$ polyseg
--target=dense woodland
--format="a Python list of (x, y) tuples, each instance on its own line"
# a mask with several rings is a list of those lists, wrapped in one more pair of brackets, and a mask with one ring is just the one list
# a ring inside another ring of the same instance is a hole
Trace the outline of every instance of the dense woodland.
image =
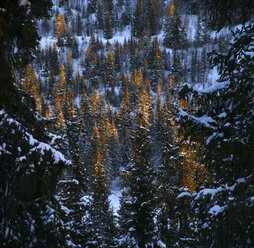
[[(254, 4), (252, 0), (117, 0), (6, 0), (0, 2), (0, 247), (16, 248), (42, 247), (133, 248), (202, 247), (254, 247), (254, 29)], [(112, 196), (118, 196), (118, 201), (113, 200)]]

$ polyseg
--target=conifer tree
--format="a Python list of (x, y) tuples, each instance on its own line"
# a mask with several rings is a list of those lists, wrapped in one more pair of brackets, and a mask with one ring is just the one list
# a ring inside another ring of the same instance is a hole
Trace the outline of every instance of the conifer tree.
[(54, 41), (53, 47), (53, 51), (51, 51), (49, 60), (49, 64), (51, 68), (50, 69), (54, 74), (55, 76), (59, 74), (59, 68), (60, 68), (59, 64), (58, 55), (57, 45)]
[(134, 19), (132, 25), (132, 36), (137, 37), (139, 37), (138, 38), (143, 36), (145, 31), (145, 18), (144, 11), (143, 0), (138, 0), (137, 2), (136, 9), (134, 15)]
[(104, 165), (102, 163), (102, 158), (97, 148), (97, 155), (96, 162), (94, 170), (94, 181), (92, 185), (92, 197), (89, 205), (88, 214), (86, 218), (86, 222), (87, 224), (85, 230), (88, 236), (85, 246), (88, 247), (92, 247), (96, 248), (98, 247), (105, 248), (109, 247), (110, 248), (116, 247), (115, 243), (116, 239), (115, 238), (116, 232), (113, 215), (108, 197), (109, 195), (109, 189), (106, 183), (106, 178), (104, 169)]
[(61, 65), (60, 69), (59, 78), (57, 82), (57, 90), (58, 90), (60, 95), (64, 95), (63, 94), (67, 89), (66, 79), (64, 69), (65, 69), (63, 65)]
[(78, 14), (76, 20), (76, 30), (77, 36), (81, 36), (82, 35), (83, 27), (82, 23), (83, 25), (80, 14)]
[(67, 85), (69, 86), (67, 87), (72, 87), (73, 85), (72, 86), (73, 72), (73, 67), (71, 58), (71, 54), (70, 50), (68, 50), (67, 57), (67, 62), (65, 68), (66, 84)]
[(134, 68), (134, 69), (131, 76), (130, 87), (130, 98), (129, 100), (131, 105), (134, 106), (137, 104), (138, 97), (141, 92), (143, 81), (143, 75), (141, 69), (138, 72), (136, 68)]
[(112, 18), (110, 13), (109, 12), (106, 16), (105, 21), (105, 25), (103, 35), (104, 33), (104, 38), (108, 40), (112, 38), (113, 33), (112, 32)]
[(58, 13), (56, 17), (56, 19), (54, 23), (54, 37), (55, 35), (58, 39), (58, 44), (59, 46), (63, 46), (63, 40), (62, 40), (64, 36), (66, 33), (66, 27), (65, 20), (64, 16), (59, 13)]
[(98, 1), (98, 5), (96, 13), (96, 17), (97, 21), (96, 23), (97, 25), (97, 29), (102, 30), (103, 30), (104, 25), (103, 18), (103, 6), (100, 0)]
[(64, 118), (63, 112), (61, 106), (61, 97), (59, 93), (58, 94), (58, 90), (55, 95), (54, 102), (54, 110), (56, 117), (56, 123), (58, 130), (65, 129), (66, 129), (66, 124)]
[(87, 10), (89, 15), (90, 14), (94, 14), (96, 11), (97, 0), (89, 0)]
[(175, 9), (175, 4), (174, 6), (173, 0), (171, 0), (170, 5), (167, 9), (165, 24), (164, 29), (164, 38), (163, 42), (164, 46), (168, 48), (177, 49), (186, 45), (186, 37), (184, 37), (185, 33), (179, 16)]
[(22, 89), (34, 98), (36, 102), (39, 93), (38, 90), (39, 86), (37, 77), (35, 72), (31, 66), (32, 65), (27, 65), (24, 77), (24, 81), (22, 85)]
[(114, 88), (115, 84), (115, 66), (114, 55), (113, 46), (111, 46), (111, 49), (107, 59), (107, 67), (106, 74), (107, 78), (106, 87), (109, 87)]
[(150, 34), (152, 36), (157, 34), (159, 29), (159, 27), (160, 15), (157, 14), (161, 12), (160, 11), (159, 1), (151, 0), (149, 0), (148, 3), (148, 12), (147, 16), (149, 24)]
[(108, 117), (107, 119), (106, 124), (106, 141), (108, 148), (109, 161), (110, 165), (109, 172), (109, 180), (115, 179), (118, 175), (121, 159), (119, 158), (120, 150), (119, 141), (119, 137), (118, 132), (116, 128), (113, 120), (112, 120), (111, 124)]
[(19, 71), (21, 62), (22, 66), (30, 64), (39, 42), (36, 24), (38, 19), (49, 16), (49, 11), (52, 5), (51, 1), (40, 0), (36, 1), (8, 1), (1, 1), (0, 20), (0, 80), (1, 84), (0, 97), (0, 144), (1, 148), (0, 157), (0, 247), (62, 247), (66, 244), (62, 237), (64, 228), (61, 218), (59, 204), (55, 196), (57, 179), (60, 175), (62, 168), (69, 164), (61, 153), (54, 149), (54, 141), (46, 129), (45, 123), (36, 113), (34, 101), (27, 95), (17, 89), (14, 77), (15, 71)]
[(149, 137), (150, 133), (149, 112), (149, 108), (148, 93), (143, 89), (140, 95), (140, 101), (138, 106), (137, 119), (137, 128), (135, 134), (135, 139), (133, 142), (133, 154), (132, 159), (123, 176), (126, 178), (125, 182), (125, 186), (121, 200), (120, 199), (121, 205), (119, 212), (120, 217), (121, 237), (123, 247), (127, 246), (130, 247), (152, 247), (157, 245), (157, 238), (154, 221), (155, 211), (155, 203), (156, 199), (155, 192), (155, 173), (150, 163), (151, 146)]
[(199, 10), (198, 17), (196, 28), (195, 40), (195, 44), (197, 47), (201, 46), (206, 42), (205, 31), (204, 23), (202, 23), (201, 17), (201, 13)]
[[(159, 228), (160, 238), (167, 247), (177, 247), (177, 244), (179, 236), (178, 230), (179, 218), (177, 210), (176, 198), (178, 193), (176, 182), (178, 181), (178, 176), (177, 169), (179, 165), (179, 148), (176, 139), (177, 132), (177, 128), (174, 122), (173, 104), (165, 101), (162, 108), (161, 113), (162, 116), (160, 133), (158, 142), (161, 146), (160, 149), (162, 153), (158, 170), (158, 196), (159, 200), (158, 223)], [(172, 108), (168, 109), (167, 105), (168, 105)]]
[(173, 52), (173, 62), (171, 70), (174, 78), (176, 82), (179, 82), (182, 78), (183, 74), (182, 73), (182, 67), (179, 53), (175, 50)]
[(131, 114), (130, 116), (131, 111), (131, 107), (130, 103), (128, 87), (126, 87), (124, 99), (123, 99), (121, 108), (120, 109), (120, 116), (118, 131), (119, 129), (119, 136), (121, 147), (120, 157), (124, 168), (126, 167), (126, 166), (129, 162), (131, 155), (131, 145), (130, 134), (132, 127)]

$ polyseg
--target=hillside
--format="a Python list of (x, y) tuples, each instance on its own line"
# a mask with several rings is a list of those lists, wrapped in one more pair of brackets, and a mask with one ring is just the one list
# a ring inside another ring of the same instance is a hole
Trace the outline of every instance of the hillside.
[(12, 1), (8, 0), (0, 5), (0, 171), (0, 247), (108, 247), (137, 248), (192, 247), (254, 247), (254, 176), (253, 171), (254, 127), (254, 64), (253, 60), (254, 48), (254, 6), (250, 0), (232, 0), (225, 2), (217, 0), (177, 0), (173, 1), (151, 0), (64, 0)]

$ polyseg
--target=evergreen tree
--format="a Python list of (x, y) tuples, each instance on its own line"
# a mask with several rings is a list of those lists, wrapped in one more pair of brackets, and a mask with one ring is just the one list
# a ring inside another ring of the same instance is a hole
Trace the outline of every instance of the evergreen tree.
[(166, 19), (164, 29), (164, 38), (163, 42), (164, 46), (168, 48), (177, 49), (182, 47), (186, 45), (186, 41), (185, 32), (184, 32), (180, 18), (178, 14), (175, 10), (175, 6), (174, 5), (173, 0), (171, 0), (170, 5), (167, 9)]
[(97, 161), (95, 165), (94, 172), (94, 181), (92, 185), (92, 196), (88, 211), (88, 215), (86, 217), (86, 223), (87, 223), (85, 231), (88, 235), (88, 239), (86, 243), (86, 247), (116, 247), (115, 243), (116, 239), (115, 238), (116, 232), (113, 215), (112, 211), (110, 207), (110, 203), (108, 198), (109, 194), (109, 190), (106, 184), (106, 178), (103, 165), (101, 161), (102, 158), (97, 148)]
[(59, 64), (58, 55), (57, 45), (54, 41), (53, 47), (53, 51), (51, 51), (49, 55), (50, 55), (49, 61), (50, 69), (54, 74), (55, 76), (59, 74), (59, 70), (60, 66)]
[(94, 14), (96, 11), (97, 0), (89, 0), (87, 10), (88, 14)]
[(204, 24), (201, 19), (201, 14), (199, 10), (198, 17), (196, 28), (195, 41), (195, 45), (198, 47), (203, 45), (206, 41), (206, 37), (205, 37), (206, 35), (205, 28)]
[[(157, 136), (156, 142), (160, 143), (159, 151), (161, 151), (161, 156), (160, 163), (158, 169), (158, 194), (160, 205), (158, 213), (158, 223), (160, 234), (161, 240), (165, 243), (167, 247), (177, 247), (177, 243), (179, 239), (179, 215), (177, 209), (176, 198), (178, 193), (178, 189), (176, 183), (179, 177), (178, 171), (179, 163), (179, 148), (176, 140), (177, 138), (177, 127), (174, 122), (174, 110), (173, 103), (168, 103), (165, 101), (162, 108), (161, 113), (161, 121), (156, 125), (160, 124)], [(170, 109), (166, 106), (169, 105)]]
[(127, 86), (125, 93), (125, 95), (123, 99), (121, 108), (120, 109), (119, 124), (118, 128), (119, 132), (120, 145), (121, 149), (120, 156), (122, 162), (121, 162), (124, 168), (126, 167), (126, 166), (129, 162), (131, 155), (131, 145), (130, 134), (132, 126), (131, 115), (130, 116), (131, 111), (131, 107), (129, 97), (129, 93), (128, 88)]
[(145, 31), (145, 18), (144, 11), (143, 0), (138, 0), (137, 2), (136, 9), (134, 15), (134, 19), (132, 25), (132, 36), (136, 37), (138, 38), (143, 36)]
[(77, 36), (81, 36), (82, 35), (83, 27), (82, 23), (83, 25), (80, 14), (79, 13), (76, 19), (76, 30)]
[(115, 86), (115, 68), (114, 55), (113, 46), (112, 46), (109, 54), (107, 60), (106, 76), (107, 78), (106, 87), (110, 87), (114, 88)]
[(67, 87), (71, 87), (72, 85), (73, 77), (72, 79), (73, 75), (73, 67), (71, 58), (71, 54), (70, 50), (68, 50), (67, 57), (67, 62), (65, 67), (66, 83), (69, 86)]
[(125, 179), (125, 186), (121, 200), (121, 206), (119, 211), (121, 232), (121, 240), (123, 247), (150, 247), (148, 246), (156, 247), (157, 243), (157, 238), (154, 221), (156, 196), (155, 195), (155, 173), (150, 163), (150, 158), (151, 146), (149, 137), (150, 133), (149, 112), (149, 104), (147, 91), (143, 90), (141, 93), (137, 119), (137, 129), (135, 133), (135, 139), (133, 143), (133, 154), (132, 159), (124, 174)]
[(96, 14), (97, 24), (97, 29), (102, 30), (103, 30), (104, 25), (103, 18), (103, 6), (100, 0), (99, 0)]
[(112, 18), (109, 12), (106, 16), (105, 21), (105, 25), (103, 35), (104, 33), (104, 38), (108, 40), (112, 38), (113, 33), (112, 32)]
[(38, 44), (39, 38), (36, 27), (37, 19), (49, 16), (49, 10), (52, 5), (51, 1), (7, 1), (1, 2), (0, 20), (0, 79), (1, 83), (0, 100), (0, 124), (0, 144), (1, 148), (0, 157), (0, 247), (63, 247), (65, 243), (63, 239), (64, 232), (64, 228), (62, 224), (60, 206), (55, 196), (57, 179), (61, 173), (62, 168), (68, 165), (68, 161), (65, 160), (63, 154), (54, 149), (55, 143), (51, 136), (46, 130), (45, 120), (41, 119), (35, 111), (35, 105), (31, 97), (18, 91), (14, 83), (15, 70), (19, 70), (20, 63), (29, 64), (31, 58)]

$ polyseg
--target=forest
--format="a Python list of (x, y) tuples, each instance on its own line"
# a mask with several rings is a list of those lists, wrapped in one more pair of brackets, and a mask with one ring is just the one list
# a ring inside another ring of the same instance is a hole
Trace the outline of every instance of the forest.
[(170, 248), (179, 247), (250, 248), (254, 246), (254, 2), (249, 0), (44, 0), (0, 0), (0, 248)]

